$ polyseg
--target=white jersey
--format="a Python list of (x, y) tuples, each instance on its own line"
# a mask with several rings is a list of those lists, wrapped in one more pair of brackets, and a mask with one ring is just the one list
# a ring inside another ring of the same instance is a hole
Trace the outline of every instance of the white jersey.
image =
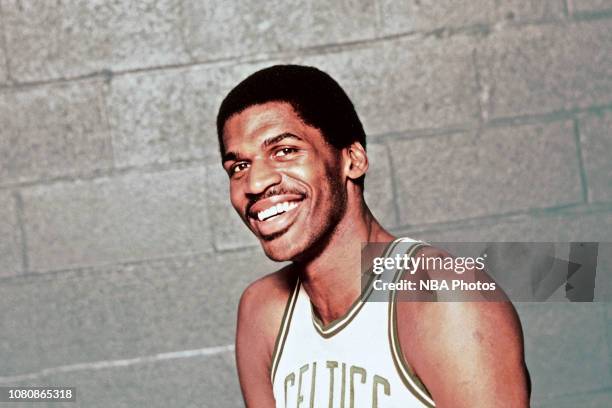
[[(295, 288), (288, 301), (273, 355), (271, 374), (276, 407), (359, 408), (390, 408), (433, 407), (434, 403), (430, 395), (401, 356), (397, 337), (395, 299), (393, 293), (387, 295), (386, 301), (366, 301), (367, 297), (360, 297), (343, 317), (324, 326), (314, 313), (308, 295), (298, 280)], [(387, 256), (408, 253), (410, 257), (423, 244), (407, 238), (400, 238), (387, 247)], [(399, 274), (393, 271), (393, 281)]]

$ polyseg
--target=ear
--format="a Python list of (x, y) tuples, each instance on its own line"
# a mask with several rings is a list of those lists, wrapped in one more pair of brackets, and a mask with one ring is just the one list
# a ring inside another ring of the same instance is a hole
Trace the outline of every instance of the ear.
[(364, 147), (358, 142), (354, 142), (350, 145), (342, 150), (345, 157), (345, 170), (348, 177), (353, 180), (356, 180), (365, 175), (369, 165), (367, 154)]

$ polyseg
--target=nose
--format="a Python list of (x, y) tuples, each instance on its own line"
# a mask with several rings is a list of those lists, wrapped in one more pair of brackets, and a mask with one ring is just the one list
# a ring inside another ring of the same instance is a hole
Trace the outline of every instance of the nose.
[(281, 176), (279, 172), (264, 161), (253, 161), (249, 170), (247, 183), (248, 193), (254, 195), (260, 194), (270, 187), (279, 184), (281, 180)]

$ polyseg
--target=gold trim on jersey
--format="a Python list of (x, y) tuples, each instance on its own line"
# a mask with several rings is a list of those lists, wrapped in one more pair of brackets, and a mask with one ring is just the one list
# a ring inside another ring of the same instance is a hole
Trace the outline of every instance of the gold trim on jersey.
[(370, 281), (366, 292), (358, 298), (354, 302), (345, 315), (331, 322), (326, 327), (323, 323), (316, 315), (314, 310), (314, 306), (310, 303), (312, 318), (314, 326), (319, 334), (325, 338), (330, 338), (349, 324), (356, 316), (362, 307), (372, 291), (372, 282)]
[[(340, 331), (350, 323), (357, 315), (369, 297), (373, 289), (373, 282), (376, 276), (377, 275), (372, 274), (366, 287), (366, 291), (359, 296), (344, 315), (325, 326), (315, 312), (314, 307), (310, 301), (312, 320), (316, 331), (323, 337), (327, 339), (331, 337)], [(388, 256), (399, 242), (401, 242), (401, 238), (393, 241), (386, 248), (384, 256)]]
[[(410, 392), (421, 402), (427, 407), (435, 407), (435, 403), (432, 398), (428, 390), (405, 360), (402, 355), (397, 327), (396, 292), (394, 289), (390, 294), (388, 319), (389, 325), (388, 334), (394, 363), (400, 377)], [(411, 259), (417, 250), (425, 246), (424, 244), (416, 243), (406, 252)], [(394, 278), (393, 282), (397, 282), (402, 275), (403, 270), (398, 270)]]
[(282, 319), (280, 329), (276, 339), (272, 356), (271, 377), (272, 384), (274, 384), (274, 380), (279, 361), (284, 347), (295, 305), (299, 291), (300, 285), (299, 279), (298, 278), (295, 287), (287, 302)]

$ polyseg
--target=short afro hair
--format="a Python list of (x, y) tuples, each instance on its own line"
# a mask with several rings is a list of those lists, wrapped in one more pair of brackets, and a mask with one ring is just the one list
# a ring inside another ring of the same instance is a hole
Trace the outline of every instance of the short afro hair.
[(307, 124), (320, 130), (326, 141), (332, 146), (338, 149), (344, 148), (356, 141), (361, 143), (365, 149), (366, 143), (366, 136), (361, 122), (349, 97), (336, 81), (328, 74), (314, 67), (295, 65), (276, 65), (258, 71), (250, 75), (229, 92), (221, 104), (217, 118), (217, 130), (221, 154), (224, 154), (223, 137), (223, 129), (226, 122), (230, 117), (241, 112), (250, 106), (272, 102), (284, 102), (289, 103), (301, 119)]

